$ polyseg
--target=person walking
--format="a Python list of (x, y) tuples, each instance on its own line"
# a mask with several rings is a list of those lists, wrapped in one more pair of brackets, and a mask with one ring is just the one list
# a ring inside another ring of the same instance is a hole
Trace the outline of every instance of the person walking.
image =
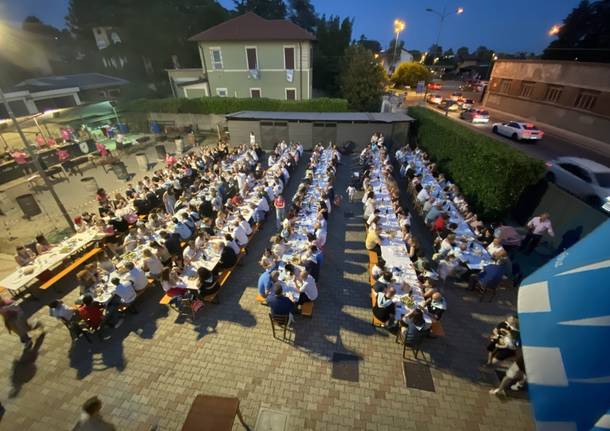
[(278, 230), (280, 230), (282, 226), (282, 222), (284, 218), (285, 214), (285, 203), (284, 199), (281, 194), (277, 194), (279, 195), (274, 199), (274, 206), (276, 210), (276, 226)]
[(554, 238), (554, 233), (549, 213), (543, 213), (538, 216), (531, 219), (527, 224), (528, 232), (521, 245), (521, 250), (528, 256), (539, 244), (545, 232), (550, 236)]
[(97, 397), (95, 396), (85, 401), (82, 407), (81, 417), (73, 429), (73, 431), (115, 431), (116, 427), (111, 423), (105, 420), (100, 413), (102, 406), (102, 401)]
[(29, 332), (40, 327), (41, 326), (39, 322), (33, 325), (30, 324), (25, 316), (22, 309), (11, 300), (0, 299), (0, 313), (4, 321), (5, 326), (10, 333), (15, 333), (20, 339), (24, 346), (24, 349), (29, 349), (32, 345), (32, 340), (29, 334)]

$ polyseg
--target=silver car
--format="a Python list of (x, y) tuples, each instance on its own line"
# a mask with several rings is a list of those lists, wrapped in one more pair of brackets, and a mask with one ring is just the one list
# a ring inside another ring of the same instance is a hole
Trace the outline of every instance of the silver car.
[(548, 169), (547, 176), (547, 180), (554, 183), (575, 195), (580, 197), (593, 206), (604, 210), (605, 212), (610, 213), (610, 168), (591, 160), (575, 157), (560, 157), (546, 163)]

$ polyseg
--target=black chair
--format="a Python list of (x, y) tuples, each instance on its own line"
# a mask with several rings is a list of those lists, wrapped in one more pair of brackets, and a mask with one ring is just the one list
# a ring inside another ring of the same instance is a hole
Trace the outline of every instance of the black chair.
[(282, 341), (291, 341), (290, 336), (287, 337), (287, 332), (289, 336), (291, 332), (294, 333), (294, 332), (289, 322), (289, 315), (275, 315), (269, 312), (269, 318), (270, 318), (273, 336), (274, 338), (278, 338), (276, 335), (275, 325), (278, 325), (280, 329), (283, 329), (283, 336)]
[[(418, 354), (422, 351), (422, 347), (424, 340), (429, 332), (429, 330), (424, 330), (418, 331), (418, 335), (414, 341), (410, 343), (406, 343), (406, 337), (402, 333), (402, 328), (405, 327), (406, 329), (406, 325), (401, 321), (397, 332), (395, 342), (403, 345), (403, 354), (402, 352), (403, 359), (407, 359), (406, 352), (408, 347), (413, 353), (416, 360), (418, 358)], [(425, 356), (422, 352), (422, 357), (426, 360)]]

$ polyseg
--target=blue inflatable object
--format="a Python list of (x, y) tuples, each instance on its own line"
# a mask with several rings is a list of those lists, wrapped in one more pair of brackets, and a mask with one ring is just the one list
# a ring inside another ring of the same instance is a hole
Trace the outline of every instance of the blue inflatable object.
[(537, 431), (596, 431), (610, 430), (610, 221), (607, 221), (588, 236), (552, 260), (525, 280), (519, 290), (518, 307), (521, 335), (528, 385), (536, 423)]

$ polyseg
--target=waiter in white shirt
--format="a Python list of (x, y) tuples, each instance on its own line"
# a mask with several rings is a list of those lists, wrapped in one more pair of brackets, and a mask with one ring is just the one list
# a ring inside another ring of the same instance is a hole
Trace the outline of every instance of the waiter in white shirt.
[(532, 218), (527, 224), (528, 232), (521, 245), (521, 249), (528, 255), (538, 246), (545, 232), (550, 236), (554, 238), (554, 233), (549, 213), (544, 213), (539, 216)]

